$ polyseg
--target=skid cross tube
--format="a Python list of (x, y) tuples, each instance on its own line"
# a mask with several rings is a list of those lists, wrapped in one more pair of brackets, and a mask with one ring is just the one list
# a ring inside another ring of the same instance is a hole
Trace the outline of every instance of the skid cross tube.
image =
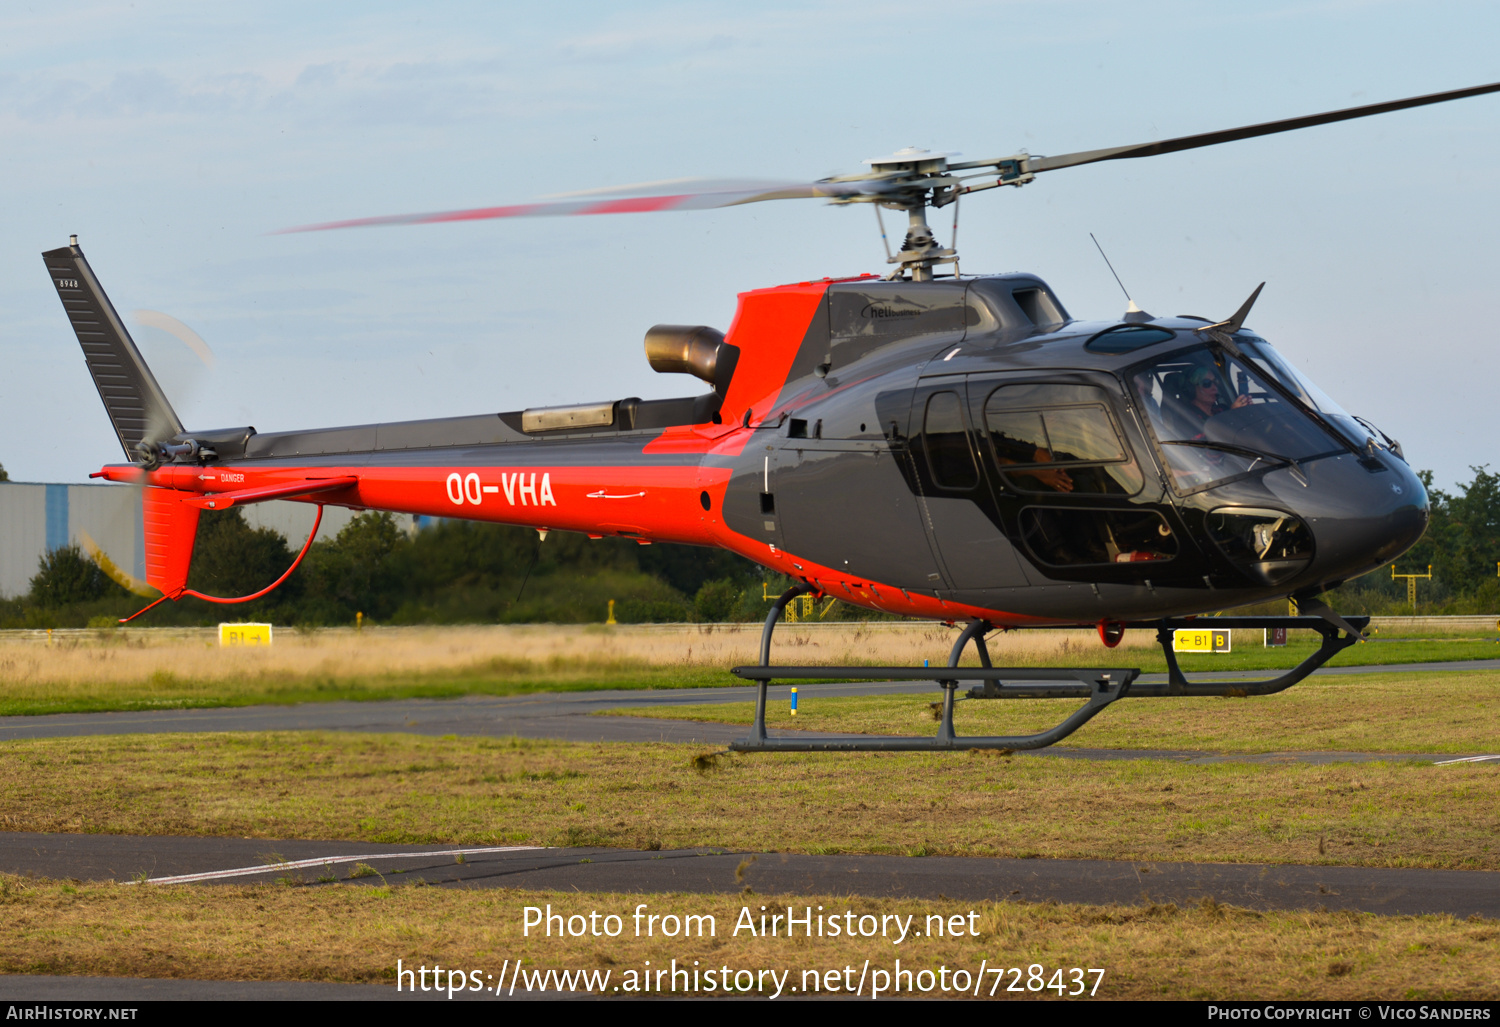
[[(1046, 747), (1070, 735), (1109, 704), (1124, 695), (1140, 671), (1136, 669), (1084, 669), (992, 668), (983, 635), (993, 627), (982, 619), (968, 624), (950, 652), (948, 668), (933, 668), (771, 667), (771, 642), (776, 624), (788, 602), (811, 589), (807, 586), (794, 586), (776, 600), (764, 623), (759, 666), (734, 668), (734, 674), (757, 682), (756, 711), (750, 734), (730, 744), (732, 750), (745, 752), (802, 751), (905, 751), (979, 749), (1033, 749)], [(769, 682), (780, 679), (847, 680), (851, 678), (934, 681), (945, 691), (937, 736), (853, 737), (768, 736), (764, 720)], [(1026, 691), (1029, 697), (1083, 697), (1086, 703), (1057, 726), (1038, 734), (1019, 736), (957, 736), (952, 725), (956, 690), (960, 681), (997, 682), (1003, 678), (1051, 683), (1005, 690), (1006, 696)], [(961, 668), (956, 666), (969, 642), (974, 640), (984, 668)]]
[[(1127, 627), (1154, 627), (1168, 667), (1168, 683), (1136, 686), (1131, 693), (1137, 696), (1183, 696), (1268, 695), (1282, 691), (1300, 682), (1339, 652), (1360, 641), (1359, 636), (1352, 636), (1324, 618), (1315, 616), (1232, 616), (1208, 618), (1169, 619), (1143, 624), (1131, 624)], [(1190, 683), (1180, 669), (1173, 646), (1174, 632), (1178, 629), (1226, 628), (1301, 629), (1318, 631), (1322, 640), (1319, 648), (1296, 667), (1277, 677), (1259, 681)], [(1362, 632), (1371, 620), (1368, 616), (1350, 616), (1344, 622)]]
[[(983, 619), (969, 624), (956, 640), (945, 668), (846, 666), (771, 666), (770, 651), (775, 624), (787, 602), (811, 589), (798, 586), (781, 595), (768, 616), (763, 630), (760, 665), (733, 668), (732, 674), (757, 682), (756, 714), (750, 735), (731, 744), (730, 749), (743, 752), (882, 751), (943, 751), (977, 749), (1023, 750), (1045, 748), (1071, 735), (1111, 703), (1128, 695), (1135, 697), (1266, 695), (1282, 691), (1301, 681), (1337, 653), (1361, 640), (1320, 616), (1176, 618), (1130, 623), (1126, 627), (1155, 629), (1168, 666), (1168, 682), (1140, 685), (1138, 668), (993, 668), (984, 637), (994, 626)], [(829, 737), (767, 736), (765, 718), (768, 685), (773, 681), (842, 682), (865, 680), (934, 682), (944, 690), (939, 728), (936, 736), (841, 736)], [(1317, 631), (1322, 640), (1318, 650), (1283, 675), (1260, 681), (1189, 682), (1182, 672), (1172, 646), (1176, 628), (1295, 628)], [(1023, 736), (957, 736), (952, 725), (958, 683), (976, 681), (967, 698), (1083, 698), (1086, 703), (1050, 730)], [(982, 667), (958, 667), (958, 663), (971, 640), (975, 645)], [(1358, 631), (1367, 627), (1369, 617), (1349, 617), (1344, 622)]]
[[(760, 666), (769, 668), (772, 637), (776, 625), (788, 603), (811, 590), (810, 586), (797, 585), (790, 588), (775, 600), (764, 623), (760, 651)], [(767, 740), (765, 720), (767, 693), (771, 677), (757, 679), (756, 711), (751, 736), (743, 741), (752, 743), (752, 749), (756, 743), (764, 744)]]

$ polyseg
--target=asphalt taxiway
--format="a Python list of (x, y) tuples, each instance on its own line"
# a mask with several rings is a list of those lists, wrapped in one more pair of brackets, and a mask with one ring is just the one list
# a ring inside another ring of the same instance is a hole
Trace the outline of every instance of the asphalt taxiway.
[[(1253, 909), (1343, 909), (1385, 914), (1443, 914), (1500, 918), (1500, 874), (1483, 871), (1251, 864), (733, 852), (722, 849), (643, 851), (604, 848), (460, 847), (449, 845), (385, 845), (367, 842), (0, 832), (0, 871), (44, 878), (115, 881), (148, 888), (190, 877), (203, 884), (292, 882), (311, 888), (350, 884), (423, 884), (447, 887), (655, 893), (733, 894), (749, 888), (761, 896), (780, 894), (1106, 904), (1174, 903), (1181, 906), (1209, 899)], [(357, 864), (370, 866), (376, 874), (350, 877)]]

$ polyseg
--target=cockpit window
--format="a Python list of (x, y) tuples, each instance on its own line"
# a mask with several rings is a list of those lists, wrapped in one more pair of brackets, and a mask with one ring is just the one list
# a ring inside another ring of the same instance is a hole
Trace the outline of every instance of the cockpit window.
[(1259, 352), (1246, 362), (1206, 346), (1181, 352), (1132, 372), (1130, 378), (1179, 490), (1194, 491), (1233, 477), (1343, 451), (1347, 448), (1266, 382), (1272, 374), (1262, 366)]
[(1176, 333), (1166, 329), (1138, 324), (1126, 324), (1107, 329), (1090, 339), (1085, 345), (1085, 349), (1095, 352), (1115, 354), (1132, 352), (1150, 345), (1171, 340)]
[(1039, 383), (1002, 386), (990, 394), (984, 406), (984, 419), (992, 455), (1006, 484), (1017, 491), (1133, 495), (1144, 481), (1113, 423), (1104, 391), (1095, 386)]

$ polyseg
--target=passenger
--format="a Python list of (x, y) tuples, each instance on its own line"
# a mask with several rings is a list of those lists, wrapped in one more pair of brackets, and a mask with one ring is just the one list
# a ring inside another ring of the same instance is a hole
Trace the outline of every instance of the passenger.
[(1062, 492), (1071, 492), (1075, 488), (1071, 476), (1061, 468), (1011, 469), (1015, 465), (1044, 464), (1052, 463), (1055, 459), (1051, 450), (1026, 439), (1013, 438), (1003, 432), (995, 432), (991, 437), (996, 449), (996, 455), (1006, 474), (1014, 478), (1030, 479), (1042, 488)]
[[(1036, 468), (1009, 472), (1014, 476), (1030, 478), (1043, 487), (1060, 492), (1071, 492), (1075, 489), (1072, 477), (1061, 468)], [(1038, 447), (1034, 451), (1033, 462), (1040, 464), (1053, 462), (1054, 457), (1050, 450)]]

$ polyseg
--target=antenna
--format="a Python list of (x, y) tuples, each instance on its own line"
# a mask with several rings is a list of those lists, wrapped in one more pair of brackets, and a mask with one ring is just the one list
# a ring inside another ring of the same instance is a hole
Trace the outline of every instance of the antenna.
[(1126, 297), (1131, 309), (1136, 309), (1134, 302), (1102, 248), (1094, 234), (1090, 232), (1090, 238), (1094, 243), (1112, 274)]
[(1144, 321), (1152, 319), (1134, 301), (1113, 267), (1094, 234), (1090, 232), (1090, 237), (1117, 283), (1126, 297), (1128, 304), (1124, 321)]

